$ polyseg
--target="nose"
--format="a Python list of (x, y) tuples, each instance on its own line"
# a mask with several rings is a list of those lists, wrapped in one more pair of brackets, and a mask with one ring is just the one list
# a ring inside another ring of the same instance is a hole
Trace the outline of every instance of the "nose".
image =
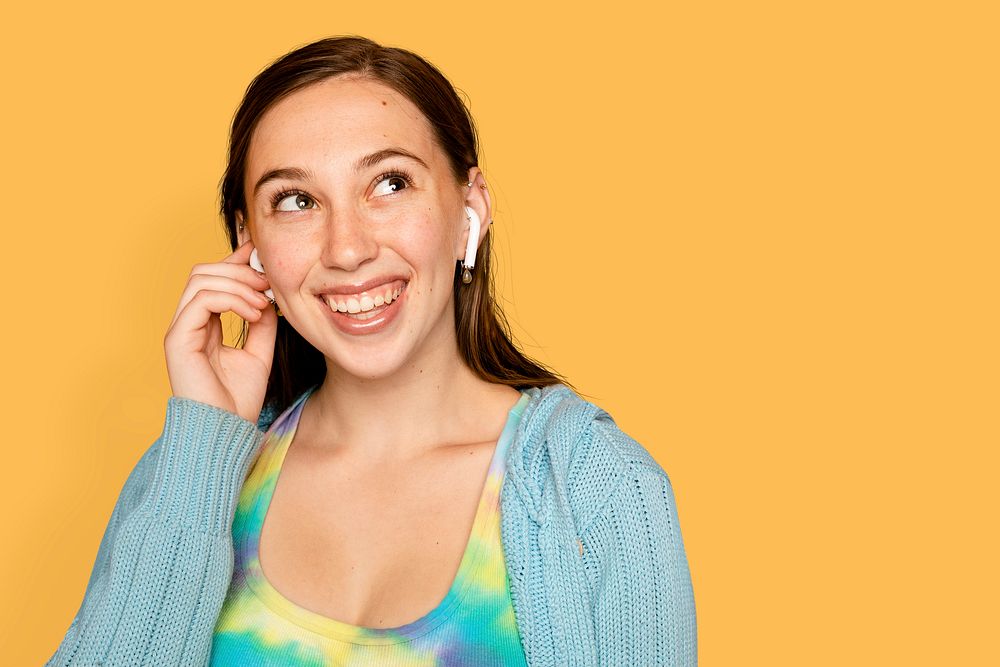
[(365, 262), (375, 257), (378, 252), (378, 243), (374, 236), (372, 225), (361, 212), (354, 210), (329, 212), (324, 228), (325, 234), (323, 245), (323, 261), (326, 266), (352, 272)]

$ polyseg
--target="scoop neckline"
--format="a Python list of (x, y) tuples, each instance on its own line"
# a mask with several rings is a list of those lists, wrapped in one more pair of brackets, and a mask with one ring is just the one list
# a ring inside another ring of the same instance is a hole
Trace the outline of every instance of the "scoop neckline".
[[(448, 619), (461, 603), (474, 579), (474, 573), (480, 568), (487, 521), (496, 511), (500, 496), (499, 489), (489, 503), (482, 503), (491, 472), (508, 450), (516, 432), (516, 424), (531, 396), (522, 389), (520, 399), (509, 409), (504, 426), (495, 446), (480, 493), (476, 512), (458, 569), (444, 598), (433, 608), (415, 620), (396, 627), (378, 628), (352, 624), (329, 617), (296, 604), (275, 588), (264, 574), (259, 557), (260, 536), (287, 451), (294, 439), (306, 400), (318, 388), (318, 384), (306, 390), (268, 429), (268, 441), (291, 420), (291, 424), (279, 444), (265, 443), (264, 450), (273, 448), (267, 455), (261, 475), (269, 477), (277, 470), (273, 483), (260, 491), (252, 506), (251, 520), (243, 525), (240, 537), (241, 551), (246, 555), (240, 565), (246, 584), (261, 603), (280, 616), (306, 629), (326, 637), (358, 644), (394, 644), (411, 640), (429, 632)], [(251, 533), (257, 536), (251, 540)]]

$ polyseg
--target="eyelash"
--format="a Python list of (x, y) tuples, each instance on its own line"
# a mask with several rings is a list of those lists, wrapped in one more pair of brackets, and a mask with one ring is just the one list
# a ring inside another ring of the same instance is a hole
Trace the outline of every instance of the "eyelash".
[[(312, 199), (309, 194), (301, 190), (292, 188), (292, 189), (278, 191), (271, 196), (270, 201), (271, 208), (275, 210), (279, 202), (290, 195), (303, 195)], [(408, 187), (412, 187), (412, 178), (409, 173), (398, 169), (393, 169), (378, 176), (374, 181), (375, 185), (383, 180), (393, 177), (398, 177), (405, 181)]]

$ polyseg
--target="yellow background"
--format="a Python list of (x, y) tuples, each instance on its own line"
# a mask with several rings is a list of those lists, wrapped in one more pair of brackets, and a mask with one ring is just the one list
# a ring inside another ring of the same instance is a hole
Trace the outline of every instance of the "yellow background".
[(248, 81), (274, 58), (320, 36), (353, 33), (416, 51), (441, 68), (468, 98), (483, 141), (482, 162), (495, 204), (498, 274), (509, 315), (526, 350), (564, 373), (652, 452), (672, 477), (693, 577), (702, 665), (997, 665), (997, 425), (998, 21), (986, 2), (768, 2), (616, 3), (259, 3), (24, 3), (6, 10), (2, 28), (3, 317), (5, 448), (0, 504), (4, 546), (0, 566), (0, 654), (5, 665), (40, 664), (54, 651), (79, 604), (104, 527), (125, 476), (161, 430), (169, 391), (161, 343), (191, 266), (229, 254), (216, 211), (229, 122)]

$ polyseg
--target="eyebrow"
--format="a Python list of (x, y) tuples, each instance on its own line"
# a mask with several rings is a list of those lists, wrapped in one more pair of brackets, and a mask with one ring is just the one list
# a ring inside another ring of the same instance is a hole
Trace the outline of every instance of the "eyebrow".
[[(401, 157), (413, 160), (429, 170), (427, 163), (417, 155), (400, 147), (388, 147), (361, 157), (354, 164), (355, 174), (391, 157)], [(254, 187), (252, 196), (256, 197), (261, 187), (273, 180), (282, 179), (295, 179), (306, 180), (314, 178), (313, 174), (310, 170), (294, 167), (284, 167), (270, 170), (263, 174)]]

